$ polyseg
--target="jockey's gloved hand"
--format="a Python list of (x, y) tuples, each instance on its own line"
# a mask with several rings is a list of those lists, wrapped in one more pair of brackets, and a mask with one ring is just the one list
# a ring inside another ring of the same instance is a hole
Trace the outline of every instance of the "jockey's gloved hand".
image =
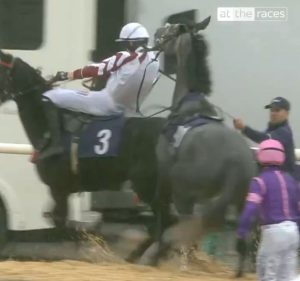
[(236, 251), (242, 256), (246, 256), (247, 252), (247, 244), (246, 240), (241, 238), (237, 238), (236, 243)]
[(55, 76), (54, 79), (56, 81), (64, 81), (69, 79), (68, 76), (68, 72), (60, 71), (58, 71)]

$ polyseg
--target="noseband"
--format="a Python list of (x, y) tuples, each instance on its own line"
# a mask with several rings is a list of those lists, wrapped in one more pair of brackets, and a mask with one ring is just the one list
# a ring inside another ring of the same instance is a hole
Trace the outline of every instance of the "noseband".
[[(166, 25), (165, 29), (159, 37), (155, 39), (155, 48), (161, 51), (163, 51), (163, 45), (176, 38), (181, 34), (188, 32), (188, 28), (187, 26), (183, 24), (179, 24), (177, 29), (173, 30), (171, 30), (169, 29), (173, 26), (171, 25)], [(179, 30), (182, 29), (184, 30)]]
[(11, 87), (9, 87), (12, 81), (11, 75), (12, 69), (14, 65), (14, 58), (11, 63), (6, 62), (2, 61), (0, 61), (0, 66), (2, 66), (5, 68), (5, 72), (8, 80), (3, 88), (4, 89), (1, 89), (3, 98), (0, 98), (0, 105), (4, 102), (8, 100), (14, 100), (14, 94), (8, 89)]

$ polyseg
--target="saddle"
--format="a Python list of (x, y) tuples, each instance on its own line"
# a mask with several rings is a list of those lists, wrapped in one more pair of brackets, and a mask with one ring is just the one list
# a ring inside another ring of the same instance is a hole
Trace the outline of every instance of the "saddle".
[(202, 126), (214, 122), (223, 122), (223, 116), (220, 115), (215, 107), (207, 101), (204, 95), (197, 92), (191, 92), (180, 100), (175, 108), (168, 118), (166, 125), (163, 130), (163, 133), (169, 142), (178, 147), (180, 143), (187, 131), (192, 128)]
[(64, 131), (69, 133), (72, 134), (79, 134), (84, 131), (91, 122), (98, 121), (109, 121), (114, 119), (119, 118), (123, 115), (122, 114), (118, 114), (107, 116), (97, 116), (85, 113), (77, 112), (65, 109), (59, 109), (62, 117), (62, 127)]
[(119, 152), (119, 147), (122, 137), (123, 128), (126, 120), (123, 113), (107, 116), (96, 116), (88, 114), (70, 111), (71, 110), (61, 109), (62, 139), (65, 153), (69, 154), (76, 147), (76, 153), (79, 159), (80, 158), (109, 157), (117, 156)]

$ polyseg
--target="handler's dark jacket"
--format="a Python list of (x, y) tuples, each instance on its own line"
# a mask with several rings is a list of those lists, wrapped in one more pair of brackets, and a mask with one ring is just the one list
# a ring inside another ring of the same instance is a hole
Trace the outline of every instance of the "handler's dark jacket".
[(286, 171), (294, 175), (295, 171), (295, 160), (293, 134), (291, 129), (287, 121), (284, 122), (279, 124), (273, 125), (269, 123), (267, 128), (265, 132), (260, 132), (253, 129), (248, 126), (247, 125), (243, 131), (243, 134), (253, 141), (259, 143), (267, 139), (271, 138), (280, 141), (283, 146), (284, 146), (286, 159), (282, 168)]

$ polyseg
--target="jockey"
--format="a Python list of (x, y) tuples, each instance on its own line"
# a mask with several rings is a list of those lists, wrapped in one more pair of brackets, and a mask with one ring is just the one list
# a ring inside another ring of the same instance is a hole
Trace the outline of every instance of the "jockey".
[(242, 255), (246, 255), (246, 245), (245, 240), (250, 228), (251, 223), (259, 210), (262, 232), (262, 237), (257, 256), (257, 270), (258, 280), (265, 281), (289, 281), (296, 277), (297, 265), (298, 263), (297, 258), (299, 243), (299, 232), (297, 224), (299, 223), (300, 213), (299, 209), (300, 205), (300, 194), (299, 187), (294, 179), (288, 172), (284, 172), (282, 168), (285, 158), (284, 148), (279, 141), (273, 139), (269, 139), (260, 143), (257, 153), (257, 160), (264, 168), (260, 174), (252, 179), (244, 209), (239, 222), (237, 233), (238, 237), (237, 244), (237, 251)]
[(88, 92), (59, 88), (48, 91), (43, 94), (43, 101), (46, 117), (48, 121), (51, 137), (50, 144), (43, 149), (40, 153), (39, 159), (46, 158), (50, 156), (62, 153), (63, 149), (61, 145), (60, 134), (60, 129), (57, 108), (62, 108), (74, 111), (81, 112), (97, 116), (103, 116), (117, 114), (124, 112), (126, 116), (136, 115), (137, 111), (136, 105), (138, 100), (141, 104), (149, 94), (154, 83), (158, 77), (159, 73), (159, 63), (155, 59), (155, 54), (152, 52), (148, 52), (142, 47), (147, 45), (149, 38), (149, 34), (145, 27), (138, 23), (127, 23), (121, 30), (119, 37), (116, 41), (124, 44), (126, 51), (122, 51), (98, 63), (94, 63), (70, 72), (58, 72), (57, 75), (59, 81), (68, 80), (80, 79), (99, 76), (107, 80), (105, 88), (99, 91), (86, 91)]

